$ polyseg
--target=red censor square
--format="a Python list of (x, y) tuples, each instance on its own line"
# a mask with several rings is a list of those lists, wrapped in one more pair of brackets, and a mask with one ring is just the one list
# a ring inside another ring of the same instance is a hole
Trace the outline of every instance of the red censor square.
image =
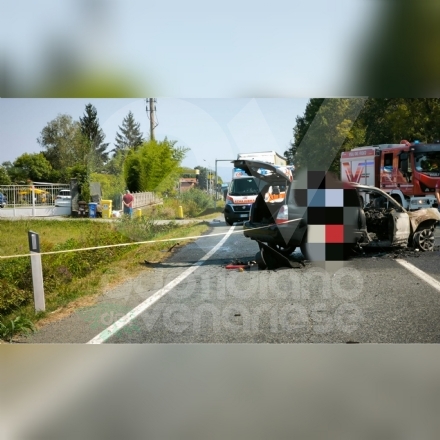
[(325, 239), (326, 243), (344, 243), (344, 225), (326, 225), (325, 228)]

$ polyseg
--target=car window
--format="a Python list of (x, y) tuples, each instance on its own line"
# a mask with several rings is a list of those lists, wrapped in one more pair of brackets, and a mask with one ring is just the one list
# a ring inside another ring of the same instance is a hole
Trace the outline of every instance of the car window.
[[(290, 182), (292, 183), (288, 186), (288, 190), (286, 196), (286, 203), (290, 205), (301, 206), (301, 197), (296, 190), (296, 182)], [(299, 205), (297, 200), (297, 199), (299, 199)]]
[(376, 190), (373, 189), (368, 191), (361, 191), (364, 195), (365, 200), (365, 194), (369, 194), (370, 203), (365, 207), (373, 207), (381, 209), (382, 208), (393, 208), (400, 212), (402, 208), (393, 198), (387, 196)]
[(235, 195), (239, 196), (244, 195), (257, 195), (259, 191), (258, 182), (252, 177), (248, 178), (234, 179), (231, 183), (229, 190), (230, 195)]

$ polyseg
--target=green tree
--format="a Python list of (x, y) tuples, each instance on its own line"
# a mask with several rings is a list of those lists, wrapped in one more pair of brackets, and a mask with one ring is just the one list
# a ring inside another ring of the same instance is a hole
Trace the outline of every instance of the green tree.
[(169, 141), (166, 136), (163, 142), (167, 143), (170, 147), (172, 151), (172, 158), (180, 163), (185, 157), (187, 152), (190, 151), (190, 148), (184, 147), (176, 146), (177, 141)]
[(90, 103), (86, 105), (85, 112), (82, 118), (80, 116), (80, 125), (81, 133), (85, 139), (89, 148), (90, 157), (88, 159), (90, 166), (93, 162), (92, 168), (102, 168), (104, 164), (108, 159), (108, 152), (105, 151), (110, 143), (104, 143), (105, 135), (99, 124), (99, 120), (97, 116), (97, 109)]
[(170, 141), (165, 138), (164, 141), (152, 141), (144, 142), (136, 151), (130, 150), (124, 163), (124, 175), (127, 186), (130, 191), (147, 191), (164, 192), (171, 191), (175, 188), (180, 172), (180, 162), (183, 158), (186, 150), (175, 146), (176, 141)]
[(0, 166), (0, 185), (9, 185), (11, 184), (11, 180), (6, 168), (4, 166)]
[(293, 164), (295, 159), (294, 159), (298, 148), (302, 141), (320, 108), (325, 99), (321, 99), (315, 98), (309, 101), (306, 107), (304, 115), (296, 117), (296, 124), (293, 129), (294, 141), (291, 146), (284, 154), (289, 164)]
[(23, 181), (27, 180), (48, 182), (52, 175), (53, 170), (50, 163), (42, 153), (33, 153), (35, 154), (24, 153), (15, 160), (13, 164), (13, 167), (15, 175), (15, 180), (19, 180)]
[(365, 142), (369, 145), (388, 143), (398, 143), (403, 139), (411, 141), (416, 139), (423, 142), (431, 142), (436, 139), (440, 138), (440, 98), (395, 98), (381, 99), (375, 98), (373, 99), (368, 99), (365, 106), (360, 115), (360, 121), (365, 128), (366, 137)]
[(188, 167), (181, 167), (179, 173), (180, 171), (180, 177), (185, 177), (189, 178), (192, 177), (196, 177), (196, 173), (195, 169)]
[(109, 160), (105, 165), (103, 171), (105, 173), (111, 174), (116, 176), (119, 175), (123, 176), (124, 162), (128, 151), (124, 151), (120, 150), (115, 153), (113, 157), (109, 159)]
[(88, 152), (88, 147), (84, 141), (81, 132), (80, 124), (69, 115), (65, 114), (59, 114), (56, 118), (51, 121), (43, 128), (37, 141), (43, 149), (43, 153), (46, 158), (51, 164), (54, 169), (60, 171), (79, 163), (83, 164), (87, 162)]
[(364, 100), (355, 98), (350, 99), (342, 98), (335, 99), (311, 99), (306, 108), (304, 116), (297, 118), (294, 130), (294, 141), (290, 150), (286, 152), (289, 158), (293, 160), (297, 169), (305, 168), (310, 169), (324, 169), (339, 173), (340, 165), (340, 153), (345, 150), (349, 150), (365, 142), (365, 129), (361, 123), (357, 122), (359, 113), (364, 104)]
[[(306, 108), (304, 115), (296, 119), (296, 124), (294, 128), (294, 141), (291, 148), (284, 154), (295, 163), (298, 169), (302, 166), (313, 167), (324, 167), (333, 156), (330, 166), (330, 170), (339, 173), (339, 163), (340, 153), (345, 150), (349, 150), (357, 146), (397, 143), (404, 139), (411, 141), (431, 142), (440, 139), (440, 98), (371, 98), (363, 102), (356, 99), (311, 99)], [(362, 109), (358, 111), (361, 105)]]
[(124, 178), (128, 189), (132, 192), (141, 192), (142, 190), (141, 174), (143, 173), (140, 154), (132, 150), (128, 153), (124, 163)]
[(205, 167), (198, 166), (194, 168), (197, 169), (201, 172), (200, 173), (198, 179), (198, 185), (199, 189), (203, 190), (207, 190), (208, 186), (208, 180), (213, 181), (214, 178), (215, 180), (215, 172), (212, 170)]
[(129, 150), (130, 149), (135, 148), (141, 145), (143, 141), (143, 137), (140, 128), (140, 123), (135, 121), (133, 113), (129, 111), (128, 115), (123, 119), (122, 126), (118, 126), (120, 131), (116, 133), (115, 143), (115, 147), (113, 151), (115, 154), (119, 151)]
[(13, 183), (19, 183), (20, 181), (20, 170), (16, 169), (13, 164), (12, 162), (8, 161), (2, 163), (2, 166), (5, 170), (12, 184)]
[(78, 164), (67, 168), (64, 172), (64, 182), (70, 182), (70, 179), (77, 179), (78, 183), (78, 187), (80, 196), (80, 200), (88, 202), (90, 201), (90, 170), (88, 166), (84, 164)]

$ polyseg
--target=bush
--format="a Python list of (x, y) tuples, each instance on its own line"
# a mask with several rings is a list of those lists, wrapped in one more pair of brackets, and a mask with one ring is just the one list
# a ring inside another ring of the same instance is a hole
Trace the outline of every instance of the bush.
[(207, 209), (212, 203), (212, 198), (207, 194), (203, 191), (197, 188), (193, 188), (189, 190), (182, 193), (181, 198), (182, 205), (185, 213), (190, 217), (194, 217), (198, 215)]
[[(122, 246), (101, 249), (46, 255), (42, 256), (43, 273), (46, 304), (50, 303), (51, 299), (59, 298), (63, 301), (72, 297), (74, 283), (106, 265), (118, 259), (131, 250), (133, 246)], [(78, 237), (69, 239), (60, 244), (55, 245), (42, 238), (40, 244), (43, 252), (86, 248), (105, 245), (128, 243), (135, 241), (145, 241), (153, 239), (156, 235), (168, 232), (176, 227), (175, 223), (159, 225), (150, 219), (144, 218), (135, 219), (122, 218), (111, 226), (90, 222), (87, 230)], [(12, 323), (4, 321), (5, 316), (13, 313), (22, 307), (33, 303), (33, 292), (30, 257), (0, 260), (0, 320), (7, 328), (3, 329), (6, 333), (8, 326), (17, 328), (17, 322)]]
[(149, 218), (154, 219), (175, 219), (177, 214), (177, 209), (178, 203), (175, 208), (173, 206), (167, 205), (168, 206), (160, 205), (155, 205), (151, 207), (145, 209), (144, 214), (146, 216)]
[(0, 339), (9, 340), (9, 342), (12, 342), (12, 339), (15, 334), (28, 334), (35, 331), (35, 328), (33, 324), (29, 319), (22, 316), (17, 316), (16, 318), (3, 321), (0, 320)]
[(8, 260), (0, 261), (0, 317), (4, 313), (9, 311), (16, 307), (26, 303), (33, 298), (33, 292), (31, 271), (30, 258), (19, 258)]
[[(66, 292), (71, 281), (86, 276), (94, 269), (129, 250), (129, 247), (120, 247), (50, 255), (43, 255), (42, 259), (45, 295), (60, 294)], [(16, 309), (31, 302), (33, 298), (33, 291), (30, 258), (18, 258), (9, 260), (0, 261), (0, 315), (11, 313)], [(59, 245), (54, 246), (43, 239), (40, 244), (43, 252), (74, 249), (127, 242), (127, 236), (109, 228), (105, 229), (96, 224), (91, 224), (87, 233), (77, 239), (70, 239)]]
[(165, 207), (163, 207), (162, 211), (162, 215), (164, 219), (172, 219), (176, 218), (176, 210), (169, 206)]
[(168, 220), (171, 219), (175, 219), (177, 214), (177, 208), (178, 207), (174, 208), (170, 206), (157, 205), (152, 207), (149, 211), (147, 211), (146, 215), (149, 216), (154, 219), (164, 219)]
[(160, 225), (155, 223), (154, 219), (144, 217), (131, 219), (123, 217), (117, 223), (117, 230), (127, 238), (133, 241), (146, 241), (151, 240), (159, 234), (165, 233), (175, 228), (177, 226), (173, 223)]

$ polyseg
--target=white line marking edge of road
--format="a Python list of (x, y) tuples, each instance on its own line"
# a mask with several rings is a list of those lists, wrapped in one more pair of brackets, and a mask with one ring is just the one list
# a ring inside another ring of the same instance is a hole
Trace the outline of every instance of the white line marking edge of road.
[(405, 260), (399, 259), (394, 260), (420, 279), (428, 284), (435, 289), (440, 292), (440, 282), (423, 271)]
[(220, 248), (233, 232), (235, 226), (232, 226), (226, 235), (221, 239), (219, 243), (189, 268), (165, 286), (156, 292), (121, 318), (89, 341), (87, 344), (101, 344), (119, 331), (123, 327), (128, 324), (152, 305), (164, 296), (192, 273), (216, 252)]

